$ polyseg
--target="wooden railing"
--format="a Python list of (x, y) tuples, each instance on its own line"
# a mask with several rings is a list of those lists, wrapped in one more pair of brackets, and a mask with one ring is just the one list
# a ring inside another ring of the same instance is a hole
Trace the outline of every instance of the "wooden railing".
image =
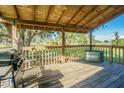
[(48, 47), (46, 46), (44, 47), (24, 47), (22, 53), (23, 58), (24, 56), (24, 60), (23, 69), (28, 69), (33, 67), (46, 65), (60, 63), (61, 62), (60, 58), (61, 60), (61, 46)]
[[(24, 47), (22, 53), (22, 54), (25, 59), (25, 61), (23, 67), (25, 69), (27, 69), (41, 65), (41, 66), (45, 65), (56, 64), (65, 62), (69, 62), (82, 59), (85, 59), (85, 50), (89, 50), (90, 49), (89, 47), (91, 46), (87, 45), (69, 45), (67, 46), (66, 44), (65, 48), (64, 57), (62, 54), (62, 46), (48, 46), (40, 47), (42, 46), (38, 47)], [(102, 45), (92, 45), (92, 49), (95, 50), (99, 50), (104, 52), (104, 60), (112, 63), (124, 63), (124, 46), (118, 46)]]
[(93, 50), (99, 50), (104, 52), (104, 60), (112, 63), (119, 63), (124, 64), (124, 46), (117, 46), (103, 45), (93, 45)]

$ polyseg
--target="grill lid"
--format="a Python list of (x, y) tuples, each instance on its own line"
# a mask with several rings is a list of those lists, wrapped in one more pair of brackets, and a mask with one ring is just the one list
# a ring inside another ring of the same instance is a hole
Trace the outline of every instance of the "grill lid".
[(11, 49), (0, 49), (0, 65), (9, 65), (12, 60), (12, 55), (15, 55), (17, 51), (18, 50), (14, 49), (10, 48)]

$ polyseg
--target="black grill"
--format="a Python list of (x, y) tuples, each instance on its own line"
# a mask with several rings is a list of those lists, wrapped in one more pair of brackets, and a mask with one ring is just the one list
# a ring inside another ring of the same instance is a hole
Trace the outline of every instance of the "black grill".
[[(21, 53), (15, 49), (0, 49), (0, 67), (3, 68), (5, 67), (6, 68), (11, 66), (12, 68), (12, 72), (11, 72), (13, 77), (13, 81), (14, 87), (18, 87), (19, 84), (21, 80), (20, 80), (22, 76), (21, 71), (22, 73), (21, 68), (21, 66), (23, 62), (22, 58), (21, 57)], [(6, 77), (5, 75), (4, 77), (0, 77), (2, 78)], [(19, 80), (16, 79), (17, 77), (18, 79)]]

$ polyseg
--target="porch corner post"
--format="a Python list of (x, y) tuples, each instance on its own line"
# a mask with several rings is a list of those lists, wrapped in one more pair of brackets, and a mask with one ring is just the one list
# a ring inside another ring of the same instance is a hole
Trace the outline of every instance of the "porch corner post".
[(62, 28), (62, 56), (66, 55), (65, 54), (65, 33), (63, 27)]
[(91, 29), (89, 37), (90, 41), (90, 51), (92, 51), (92, 31)]
[(18, 42), (17, 33), (17, 29), (16, 22), (17, 24), (16, 20), (13, 20), (12, 23), (12, 46), (14, 49), (18, 49)]
[(65, 33), (63, 27), (62, 28), (62, 54), (61, 59), (61, 63), (64, 63), (66, 58), (65, 57)]

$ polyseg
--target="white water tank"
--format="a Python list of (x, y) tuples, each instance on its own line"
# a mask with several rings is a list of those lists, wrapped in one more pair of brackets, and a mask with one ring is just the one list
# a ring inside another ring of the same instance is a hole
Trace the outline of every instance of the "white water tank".
[(85, 53), (85, 59), (86, 61), (97, 62), (103, 62), (104, 60), (104, 56), (102, 51), (96, 51), (92, 50), (94, 51), (86, 50)]

